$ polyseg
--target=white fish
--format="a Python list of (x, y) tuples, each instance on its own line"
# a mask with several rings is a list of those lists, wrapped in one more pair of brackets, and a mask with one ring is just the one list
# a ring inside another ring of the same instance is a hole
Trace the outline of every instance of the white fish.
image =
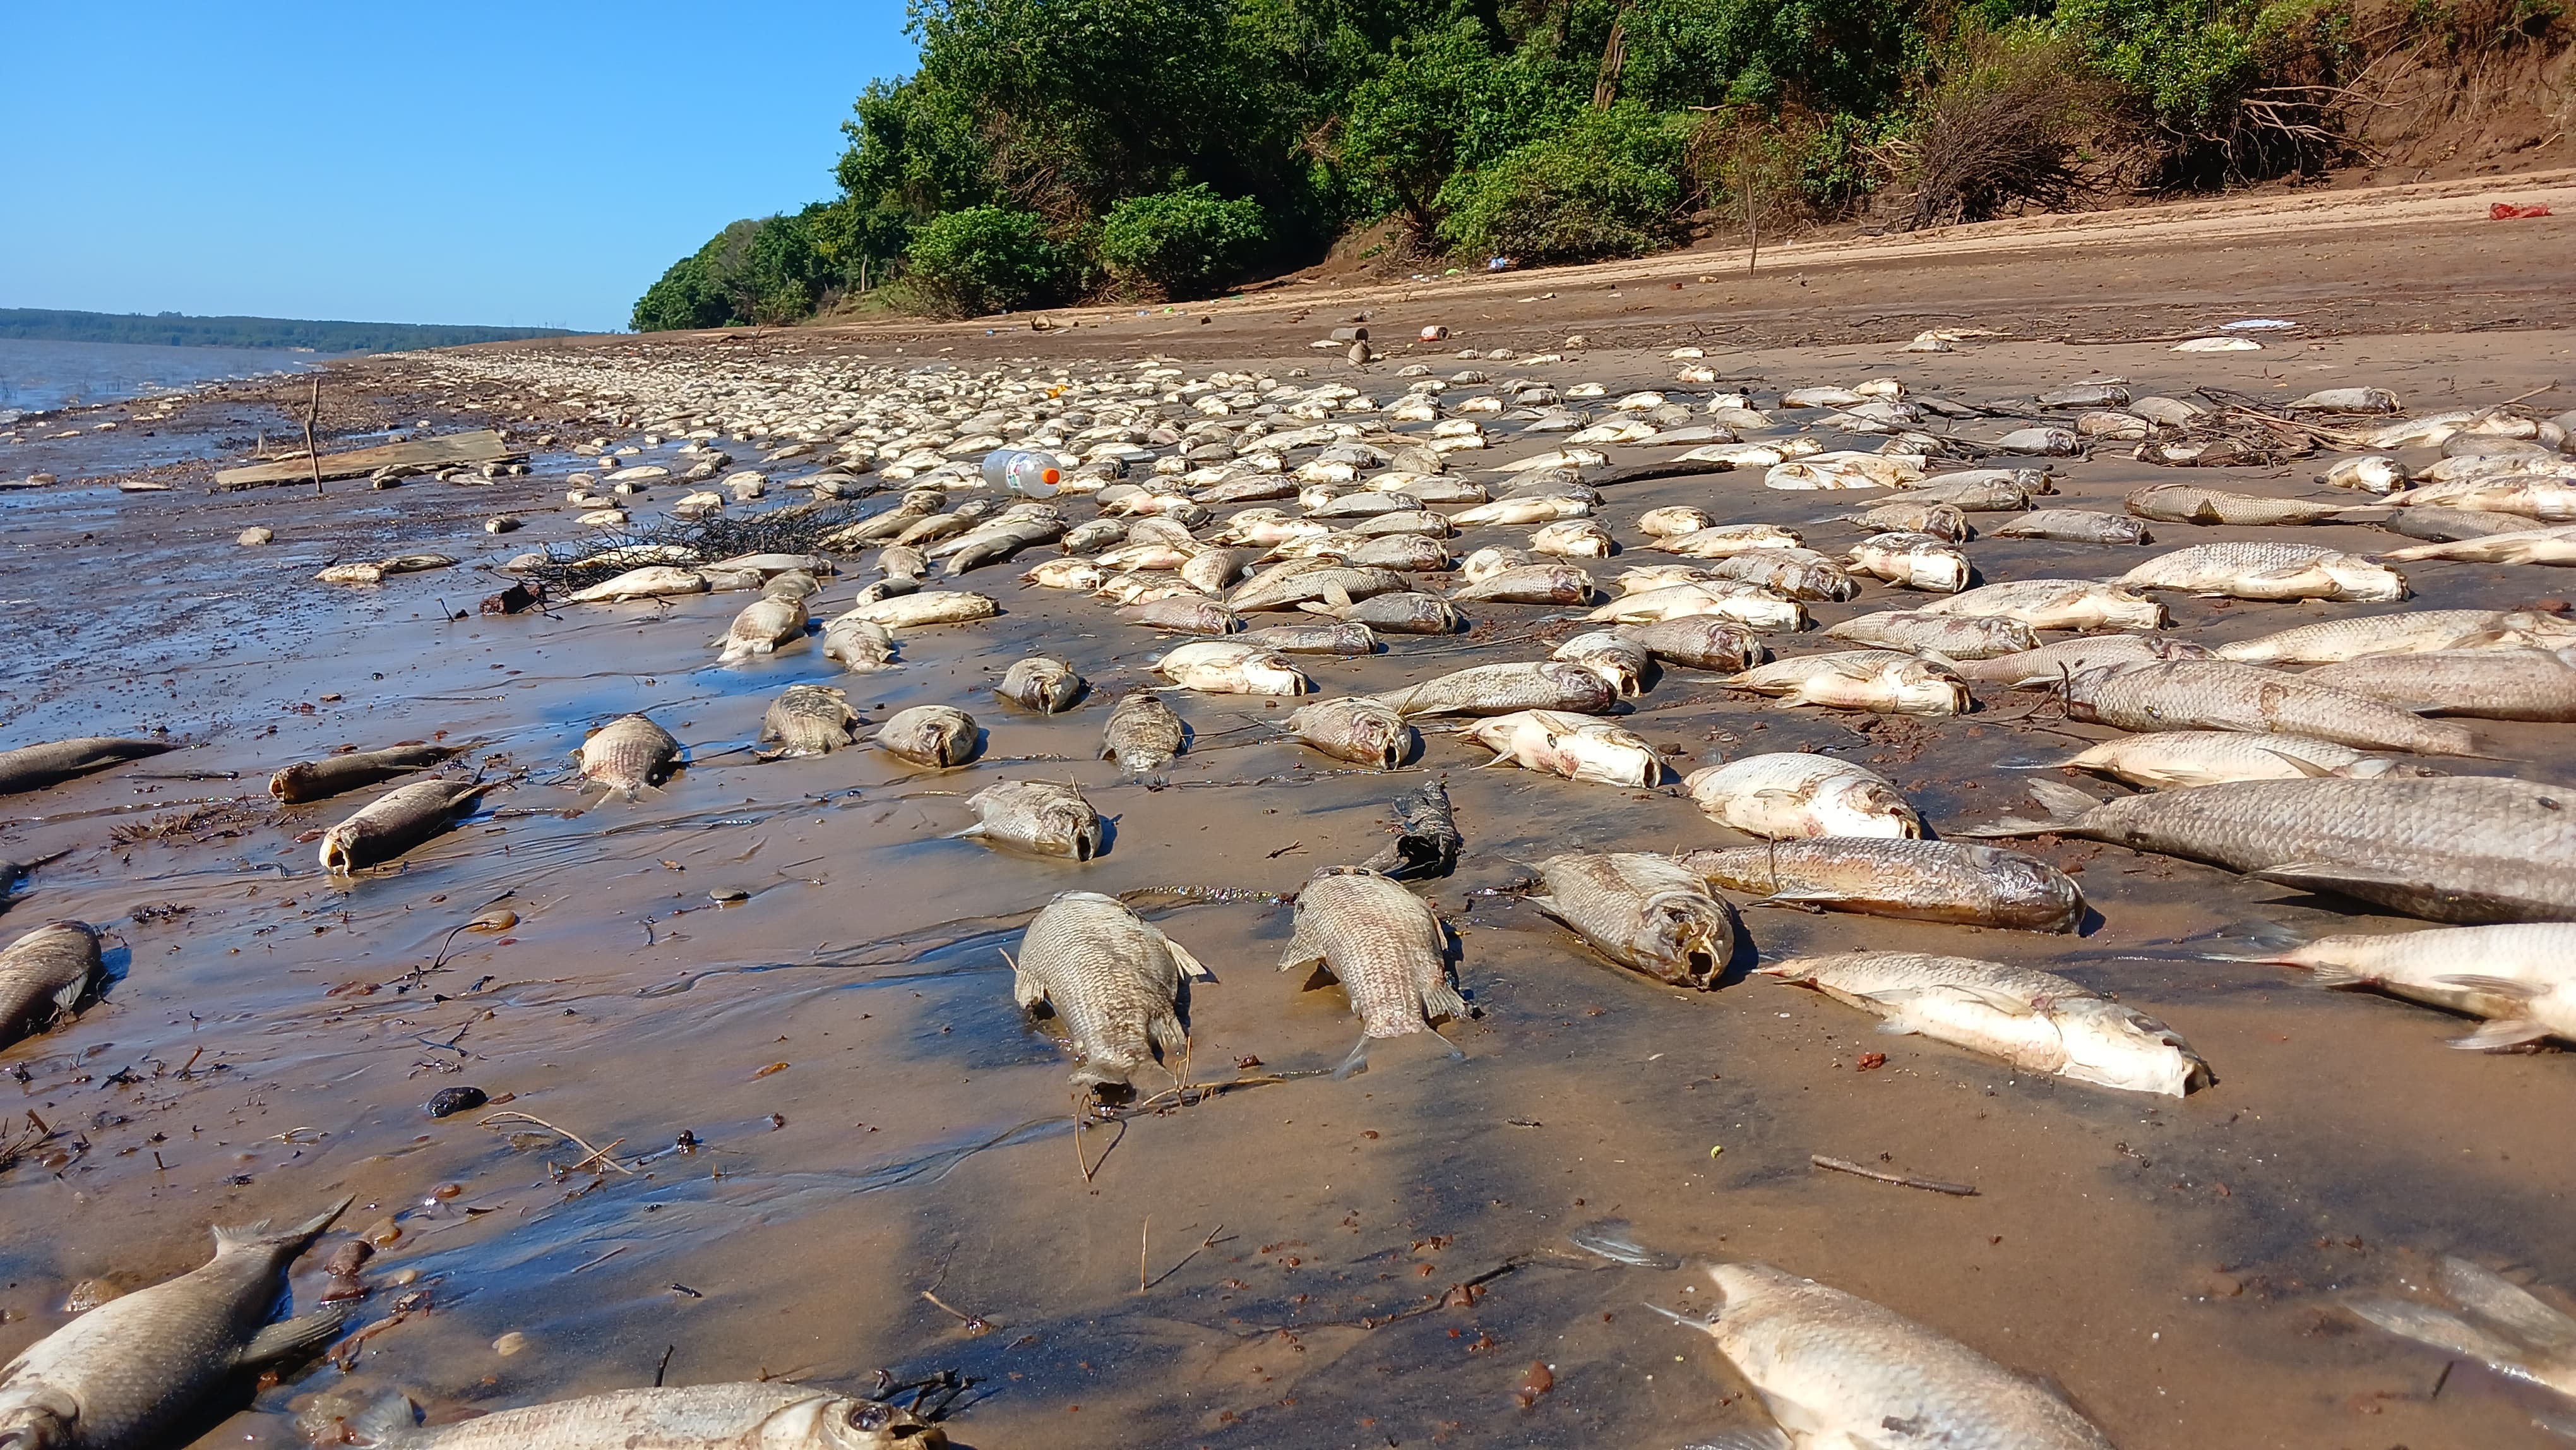
[(1894, 650), (1854, 650), (1781, 659), (1728, 678), (1728, 687), (1781, 697), (1784, 706), (1808, 705), (1910, 715), (1946, 715), (1964, 713), (1973, 706), (1967, 688), (1948, 665)]
[(1866, 767), (1825, 755), (1785, 752), (1757, 755), (1693, 772), (1682, 783), (1700, 809), (1717, 822), (1765, 839), (1837, 836), (1919, 839), (1924, 831), (1919, 817), (1888, 780)]
[(1182, 645), (1159, 659), (1153, 669), (1183, 688), (1201, 692), (1291, 696), (1307, 693), (1309, 682), (1282, 653), (1235, 641), (1211, 640)]
[(1481, 720), (1466, 732), (1479, 743), (1497, 752), (1493, 765), (1511, 764), (1530, 770), (1561, 775), (1569, 779), (1617, 786), (1650, 787), (1661, 779), (1661, 759), (1645, 740), (1615, 723), (1560, 711), (1528, 710)]
[(2001, 616), (2019, 619), (2036, 630), (2157, 629), (2167, 622), (2162, 604), (2115, 584), (2063, 579), (2040, 579), (1991, 584), (1918, 605), (1920, 612), (1966, 617)]
[(2171, 789), (2236, 781), (2297, 779), (2325, 775), (2366, 778), (2393, 773), (2422, 774), (2424, 769), (2345, 745), (2290, 735), (2178, 729), (2129, 735), (2096, 744), (2055, 765), (2093, 771), (2148, 789)]
[(2395, 996), (2488, 1019), (2485, 1025), (2451, 1045), (2476, 1051), (2515, 1046), (2549, 1037), (2576, 1042), (2576, 924), (2547, 922), (2434, 928), (2407, 932), (2334, 935), (2313, 940), (2291, 950), (2253, 960), (2307, 969), (2321, 986), (2373, 988)]
[(1591, 621), (1643, 624), (1684, 617), (1713, 616), (1763, 631), (1799, 629), (1805, 624), (1805, 609), (1796, 601), (1783, 599), (1756, 586), (1720, 580), (1643, 590), (1596, 608), (1586, 618)]

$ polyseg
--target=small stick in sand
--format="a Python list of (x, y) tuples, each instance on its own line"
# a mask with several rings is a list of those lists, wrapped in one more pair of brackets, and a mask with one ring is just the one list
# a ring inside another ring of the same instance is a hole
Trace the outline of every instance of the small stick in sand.
[(1857, 1163), (1823, 1154), (1813, 1154), (1810, 1162), (1817, 1167), (1858, 1176), (1879, 1182), (1954, 1196), (1978, 1196), (1978, 1190), (1973, 1186), (1889, 1173), (1869, 1168)]

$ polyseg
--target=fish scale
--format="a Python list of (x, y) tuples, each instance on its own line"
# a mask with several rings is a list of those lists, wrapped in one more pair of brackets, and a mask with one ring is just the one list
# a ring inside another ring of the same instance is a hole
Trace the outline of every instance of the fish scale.
[(1343, 1071), (1364, 1065), (1367, 1040), (1409, 1035), (1429, 1030), (1429, 1020), (1464, 1016), (1466, 1004), (1446, 978), (1444, 929), (1430, 908), (1401, 885), (1376, 871), (1329, 867), (1311, 878), (1296, 898), (1291, 939), (1281, 958), (1282, 971), (1320, 962), (1342, 986), (1363, 1025), (1364, 1038)]
[(2084, 914), (2085, 901), (2075, 881), (2054, 866), (2021, 853), (1951, 841), (1862, 837), (1823, 837), (1780, 841), (1764, 846), (1698, 850), (1682, 855), (1680, 864), (1720, 887), (1773, 899), (1910, 919), (2064, 932), (2074, 930)]
[(580, 748), (580, 775), (620, 791), (631, 792), (659, 784), (676, 760), (681, 746), (667, 731), (643, 715), (633, 714), (618, 718), (588, 737)]
[(1166, 1068), (1178, 1076), (1177, 1057), (1188, 1045), (1180, 1014), (1184, 975), (1204, 975), (1195, 958), (1120, 902), (1097, 893), (1073, 892), (1057, 895), (1028, 925), (1014, 969), (1014, 997), (1025, 1010), (1044, 1001), (1065, 1024), (1080, 1065), (1072, 1077), (1081, 1086), (1128, 1086), (1133, 1072), (1161, 1051)]
[[(78, 921), (55, 921), (26, 934), (0, 953), (0, 1047), (45, 1024), (57, 1011), (69, 1009), (102, 969), (98, 934), (93, 927)], [(0, 880), (0, 892), (13, 882)]]
[(455, 1424), (424, 1427), (413, 1425), (411, 1404), (398, 1398), (373, 1416), (333, 1420), (317, 1411), (306, 1416), (321, 1443), (336, 1443), (353, 1430), (384, 1450), (897, 1450), (945, 1450), (945, 1433), (896, 1407), (781, 1381), (768, 1381), (665, 1388), (639, 1388), (496, 1412)]
[(2065, 695), (2071, 717), (2133, 731), (2215, 729), (2260, 734), (2296, 735), (2367, 749), (2394, 749), (2441, 755), (2478, 754), (2476, 738), (2464, 727), (2424, 721), (2408, 711), (2359, 694), (2260, 667), (2216, 660), (2174, 660), (2089, 672), (2068, 682)]

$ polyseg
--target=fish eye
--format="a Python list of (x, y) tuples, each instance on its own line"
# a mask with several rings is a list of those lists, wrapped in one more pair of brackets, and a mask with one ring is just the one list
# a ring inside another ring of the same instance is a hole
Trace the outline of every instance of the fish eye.
[(893, 1412), (890, 1407), (878, 1402), (861, 1402), (853, 1408), (849, 1416), (850, 1424), (861, 1430), (872, 1431), (884, 1429), (893, 1419)]

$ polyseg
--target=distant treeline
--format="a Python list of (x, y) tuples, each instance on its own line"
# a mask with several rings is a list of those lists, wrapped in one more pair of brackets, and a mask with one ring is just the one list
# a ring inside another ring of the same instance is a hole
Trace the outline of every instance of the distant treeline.
[(304, 320), (238, 316), (196, 317), (167, 312), (153, 315), (36, 309), (0, 309), (0, 338), (176, 346), (217, 346), (266, 349), (304, 349), (326, 353), (387, 352), (532, 338), (573, 335), (565, 329)]

